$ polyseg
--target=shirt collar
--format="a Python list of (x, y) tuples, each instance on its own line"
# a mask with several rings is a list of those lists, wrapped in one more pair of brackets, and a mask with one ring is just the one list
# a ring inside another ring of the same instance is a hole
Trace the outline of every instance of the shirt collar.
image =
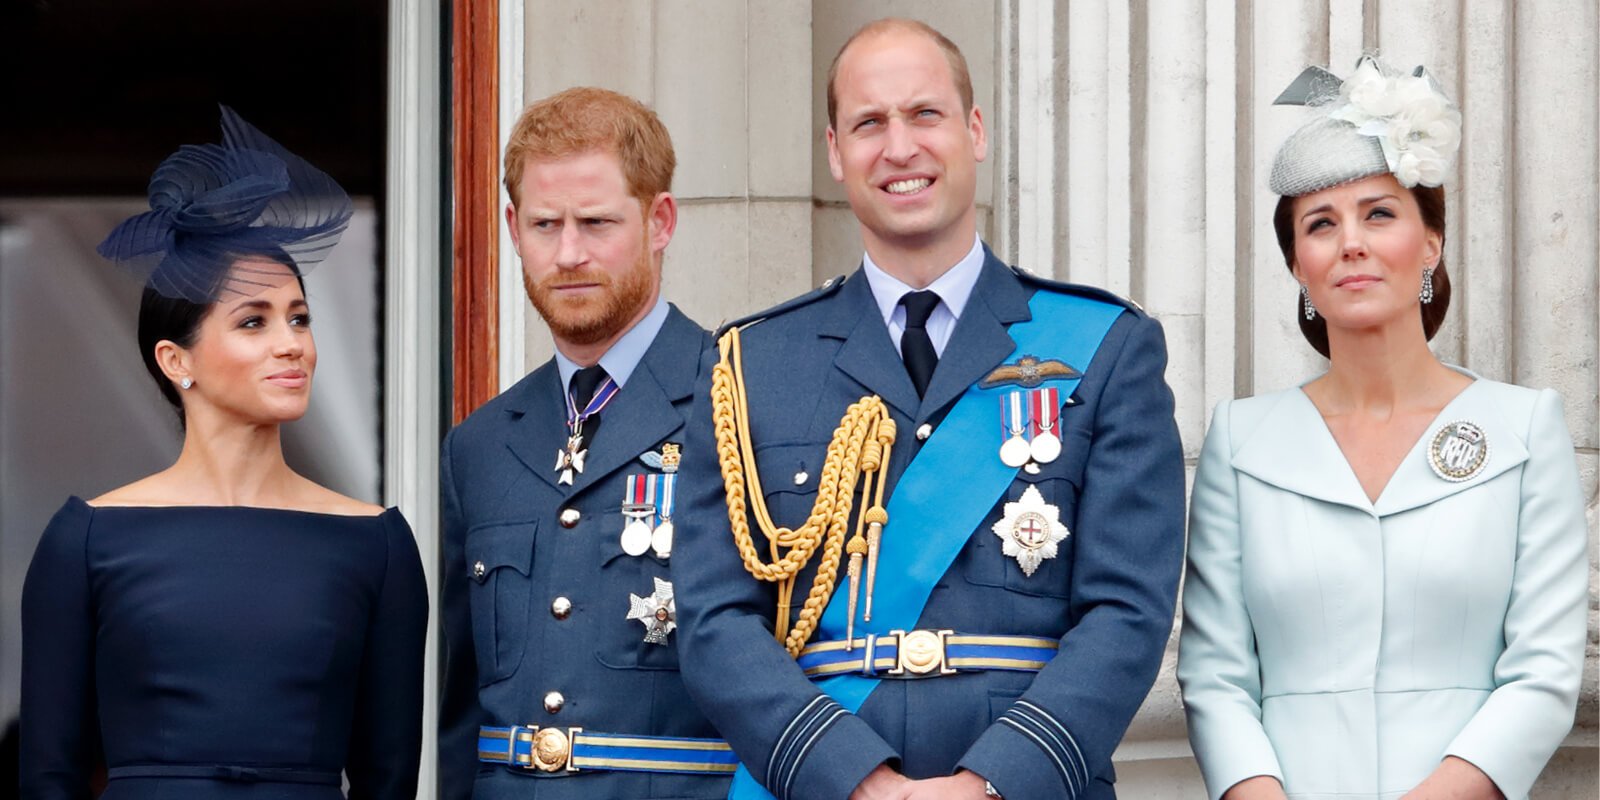
[[(965, 256), (926, 288), (936, 293), (955, 319), (959, 319), (978, 279), (984, 260), (984, 249), (980, 238), (975, 235), (973, 246)], [(886, 325), (892, 317), (903, 295), (916, 290), (891, 275), (875, 264), (869, 254), (863, 254), (863, 270), (875, 300)]]
[[(668, 306), (664, 299), (658, 298), (655, 305), (648, 314), (623, 335), (599, 360), (600, 365), (619, 388), (624, 386), (666, 321), (668, 314)], [(557, 349), (555, 355), (558, 371), (564, 390), (569, 390), (572, 377), (581, 368)]]

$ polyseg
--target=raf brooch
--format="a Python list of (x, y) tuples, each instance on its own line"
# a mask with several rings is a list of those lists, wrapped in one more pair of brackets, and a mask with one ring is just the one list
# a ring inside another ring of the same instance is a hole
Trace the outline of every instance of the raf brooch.
[(1478, 475), (1486, 465), (1489, 454), (1489, 444), (1483, 430), (1474, 423), (1466, 421), (1454, 421), (1443, 426), (1431, 440), (1428, 456), (1430, 466), (1438, 476), (1448, 481), (1457, 482), (1467, 481)]
[(1054, 359), (1043, 359), (1030, 355), (1022, 355), (1015, 364), (1003, 364), (992, 371), (979, 381), (979, 387), (985, 389), (1006, 385), (1016, 385), (1028, 388), (1036, 387), (1046, 380), (1057, 379), (1070, 379), (1080, 377), (1079, 371), (1064, 362)]
[(676, 473), (681, 463), (681, 445), (669, 442), (663, 444), (661, 452), (647, 451), (640, 456), (640, 460), (647, 466), (661, 471), (668, 474)]
[(666, 645), (669, 634), (676, 628), (675, 605), (672, 583), (657, 577), (654, 580), (655, 592), (646, 598), (630, 593), (630, 609), (627, 619), (640, 621), (646, 627), (645, 642), (660, 645)]
[(1037, 487), (1029, 486), (1018, 502), (1005, 502), (1003, 517), (992, 526), (993, 533), (1002, 540), (1004, 555), (1014, 557), (1025, 575), (1031, 577), (1043, 560), (1056, 557), (1059, 543), (1069, 535), (1068, 528), (1059, 521), (1059, 509), (1054, 505), (1045, 503)]

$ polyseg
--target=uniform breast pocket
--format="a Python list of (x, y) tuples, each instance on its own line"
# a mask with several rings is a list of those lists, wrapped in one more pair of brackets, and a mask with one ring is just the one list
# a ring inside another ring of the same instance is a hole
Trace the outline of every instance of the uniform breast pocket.
[[(763, 447), (756, 452), (756, 460), (768, 512), (775, 524), (793, 529), (802, 526), (810, 516), (817, 497), (820, 476), (827, 449), (827, 443), (811, 444), (777, 444)], [(759, 544), (764, 544), (764, 539), (754, 527), (756, 516), (751, 509), (752, 534)]]
[(594, 594), (598, 599), (600, 623), (596, 632), (595, 657), (602, 666), (617, 670), (678, 670), (675, 602), (669, 605), (670, 585), (668, 562), (651, 552), (631, 557), (622, 550), (619, 536), (610, 536), (601, 541), (599, 583)]
[(971, 584), (1001, 588), (1026, 595), (1066, 599), (1071, 594), (1073, 552), (1076, 544), (1074, 529), (1080, 488), (1074, 481), (1053, 472), (1047, 465), (1037, 476), (1021, 471), (969, 542), (965, 578)]
[(470, 578), (469, 596), (474, 644), (481, 686), (509, 678), (520, 665), (526, 645), (531, 597), (531, 572), (537, 522), (492, 523), (472, 529), (467, 533), (465, 553)]

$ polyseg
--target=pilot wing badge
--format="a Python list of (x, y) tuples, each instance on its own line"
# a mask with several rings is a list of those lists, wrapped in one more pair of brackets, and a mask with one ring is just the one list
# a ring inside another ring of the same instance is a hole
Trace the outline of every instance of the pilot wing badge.
[(986, 389), (1009, 385), (1031, 388), (1038, 386), (1047, 380), (1067, 380), (1081, 377), (1081, 373), (1069, 364), (1055, 359), (1041, 359), (1032, 355), (1023, 355), (1013, 364), (1003, 364), (992, 371), (979, 381), (979, 388)]

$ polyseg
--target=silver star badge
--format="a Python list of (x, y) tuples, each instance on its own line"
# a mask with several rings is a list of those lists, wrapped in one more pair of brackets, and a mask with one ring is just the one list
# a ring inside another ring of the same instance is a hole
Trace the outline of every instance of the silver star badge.
[(653, 644), (665, 645), (669, 634), (676, 628), (675, 603), (672, 584), (656, 576), (654, 583), (655, 589), (653, 594), (647, 597), (643, 597), (630, 593), (630, 609), (627, 619), (640, 621), (646, 628), (645, 642)]
[(1054, 505), (1045, 503), (1037, 487), (1029, 486), (1018, 502), (1005, 502), (1003, 517), (992, 526), (993, 531), (1002, 541), (1004, 555), (1014, 557), (1026, 576), (1031, 576), (1043, 561), (1057, 556), (1059, 543), (1069, 535), (1067, 527), (1059, 521), (1059, 509)]

